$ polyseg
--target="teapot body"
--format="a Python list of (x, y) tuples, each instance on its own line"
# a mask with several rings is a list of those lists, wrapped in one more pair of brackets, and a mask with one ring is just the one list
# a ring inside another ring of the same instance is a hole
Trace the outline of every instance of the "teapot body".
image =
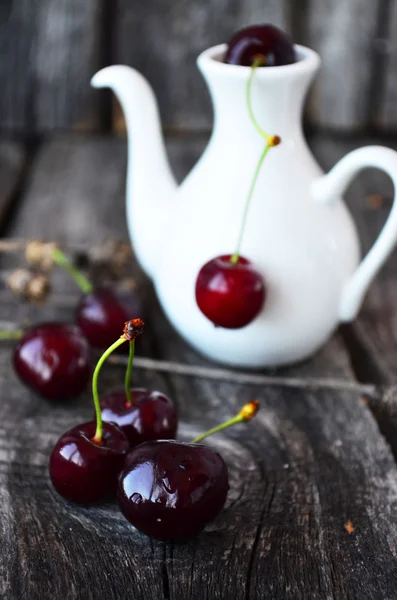
[(198, 272), (205, 262), (218, 255), (233, 253), (238, 235), (244, 203), (256, 163), (263, 147), (262, 139), (240, 136), (233, 129), (229, 138), (213, 136), (204, 154), (179, 189), (174, 212), (168, 226), (155, 280), (157, 294), (168, 318), (181, 335), (200, 352), (221, 363), (251, 368), (288, 364), (309, 356), (325, 343), (339, 322), (338, 311), (342, 290), (359, 263), (358, 237), (351, 218), (341, 198), (329, 205), (316, 202), (311, 192), (311, 185), (322, 173), (301, 135), (286, 141), (269, 153), (259, 176), (248, 218), (241, 251), (241, 255), (252, 261), (266, 282), (267, 298), (261, 314), (249, 325), (241, 329), (231, 330), (215, 327), (198, 309), (195, 298), (195, 283)]
[(208, 85), (214, 110), (214, 130), (205, 152), (179, 189), (169, 168), (162, 136), (157, 104), (151, 87), (140, 73), (124, 65), (105, 67), (92, 78), (94, 87), (111, 87), (119, 99), (125, 115), (128, 134), (127, 223), (137, 259), (154, 283), (158, 297), (169, 319), (181, 335), (200, 352), (221, 363), (249, 368), (284, 365), (304, 359), (322, 346), (341, 321), (351, 321), (357, 314), (369, 285), (397, 243), (397, 205), (395, 201), (379, 238), (359, 265), (359, 241), (351, 217), (341, 197), (348, 184), (361, 169), (369, 166), (384, 169), (397, 188), (397, 152), (374, 145), (349, 152), (326, 176), (321, 172), (304, 139), (301, 123), (304, 100), (310, 83), (320, 64), (319, 55), (307, 48), (296, 45), (297, 61), (289, 65), (256, 69), (251, 86), (252, 109), (256, 120), (264, 131), (281, 137), (281, 144), (271, 149), (261, 167), (252, 197), (240, 250), (242, 256), (253, 263), (265, 279), (267, 295), (262, 311), (249, 325), (240, 329), (224, 329), (213, 325), (200, 311), (195, 301), (195, 282), (201, 267), (214, 257), (235, 252), (247, 197), (259, 158), (264, 148), (264, 139), (253, 125), (247, 105), (247, 84), (252, 70), (248, 67), (226, 64), (222, 61), (226, 47), (222, 45), (205, 50), (198, 58), (198, 65)]

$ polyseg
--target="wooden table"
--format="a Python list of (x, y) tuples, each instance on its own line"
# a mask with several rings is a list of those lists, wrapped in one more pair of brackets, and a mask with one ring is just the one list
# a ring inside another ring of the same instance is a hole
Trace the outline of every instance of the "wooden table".
[[(231, 487), (225, 511), (196, 539), (183, 545), (154, 542), (132, 529), (112, 503), (89, 509), (70, 505), (55, 493), (48, 479), (47, 464), (52, 445), (63, 431), (93, 414), (89, 394), (68, 404), (50, 405), (23, 387), (10, 368), (11, 343), (2, 343), (0, 351), (1, 402), (0, 407), (0, 596), (6, 599), (127, 599), (217, 600), (330, 599), (395, 600), (397, 596), (397, 469), (393, 452), (397, 456), (397, 306), (396, 253), (371, 289), (357, 323), (341, 329), (315, 358), (295, 367), (261, 374), (254, 383), (233, 381), (227, 372), (196, 376), (142, 368), (135, 369), (135, 384), (155, 387), (169, 394), (178, 404), (181, 419), (180, 436), (184, 440), (234, 413), (247, 399), (259, 398), (263, 407), (254, 422), (214, 436), (208, 443), (223, 453), (230, 469)], [(114, 234), (127, 239), (124, 208), (125, 140), (70, 136), (52, 139), (23, 151), (18, 143), (3, 141), (0, 145), (0, 206), (2, 234), (14, 237), (40, 236), (71, 245), (96, 243)], [(361, 234), (364, 251), (370, 246), (389, 211), (392, 191), (384, 177), (373, 171), (356, 180), (348, 199)], [(190, 365), (214, 367), (190, 349), (172, 330), (149, 289), (147, 327), (139, 355)], [(61, 272), (53, 275), (54, 295), (44, 309), (17, 302), (3, 286), (0, 292), (0, 320), (14, 322), (73, 318), (73, 305), (79, 294)], [(169, 152), (178, 177), (184, 175), (196, 159), (206, 142), (203, 138), (169, 139)], [(312, 149), (327, 169), (346, 151), (370, 140), (345, 140), (311, 136)], [(122, 380), (123, 368), (108, 364), (100, 381), (103, 393)], [(18, 262), (16, 257), (1, 258), (2, 274)]]

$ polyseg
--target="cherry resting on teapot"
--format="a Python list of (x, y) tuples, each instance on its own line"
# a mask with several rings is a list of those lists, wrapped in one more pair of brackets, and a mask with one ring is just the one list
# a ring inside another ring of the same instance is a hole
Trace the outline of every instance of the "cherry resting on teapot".
[(248, 66), (252, 66), (255, 60), (259, 57), (263, 59), (260, 66), (267, 67), (287, 65), (296, 62), (296, 55), (294, 47), (291, 41), (287, 35), (279, 29), (269, 24), (264, 24), (247, 27), (237, 32), (229, 41), (225, 58), (225, 62), (229, 64)]
[(191, 444), (170, 440), (162, 440), (146, 442), (138, 446), (128, 454), (124, 467), (120, 475), (117, 496), (120, 508), (125, 517), (140, 531), (153, 538), (163, 540), (185, 540), (196, 535), (219, 514), (225, 503), (229, 487), (227, 467), (222, 457), (213, 449), (197, 443), (212, 434), (238, 423), (252, 420), (259, 407), (259, 402), (253, 401), (244, 406), (236, 417), (195, 438)]
[(232, 255), (222, 255), (208, 261), (200, 270), (196, 280), (195, 291), (197, 305), (205, 316), (217, 326), (230, 329), (245, 327), (255, 319), (263, 309), (266, 297), (266, 285), (263, 277), (254, 267), (251, 262), (240, 254), (240, 249), (249, 208), (258, 175), (262, 164), (270, 148), (279, 144), (281, 140), (278, 136), (266, 136), (267, 141), (255, 171), (254, 175), (246, 202), (236, 252)]
[(94, 371), (92, 379), (92, 391), (95, 410), (96, 420), (81, 424), (72, 428), (60, 437), (51, 454), (49, 465), (50, 478), (57, 492), (66, 499), (74, 502), (87, 504), (98, 501), (111, 495), (115, 492), (118, 476), (123, 466), (125, 457), (130, 447), (127, 437), (115, 423), (103, 423), (100, 407), (98, 391), (98, 379), (100, 371), (108, 356), (126, 341), (132, 342), (142, 332), (143, 322), (139, 319), (133, 319), (125, 324), (123, 335), (106, 350), (99, 360)]
[(44, 243), (37, 240), (33, 240), (27, 244), (25, 253), (28, 262), (49, 269), (54, 263), (60, 266), (70, 275), (84, 294), (76, 307), (76, 322), (93, 348), (104, 349), (109, 347), (117, 336), (126, 321), (143, 313), (140, 299), (134, 291), (120, 291), (109, 288), (95, 288), (89, 280), (82, 274), (65, 254), (54, 243)]
[(232, 255), (223, 255), (215, 258), (206, 263), (201, 269), (196, 280), (196, 300), (199, 307), (205, 316), (217, 326), (234, 329), (246, 326), (258, 315), (262, 308), (266, 297), (265, 283), (261, 275), (257, 272), (249, 261), (240, 255), (237, 262), (231, 262)]

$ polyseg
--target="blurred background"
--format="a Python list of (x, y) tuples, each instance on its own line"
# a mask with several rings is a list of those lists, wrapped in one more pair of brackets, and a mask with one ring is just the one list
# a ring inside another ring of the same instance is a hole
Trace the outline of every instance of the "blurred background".
[(397, 131), (397, 39), (393, 32), (397, 30), (397, 0), (199, 0), (189, 2), (179, 0), (0, 0), (0, 131), (8, 136), (37, 137), (55, 130), (123, 132), (123, 121), (116, 103), (109, 93), (92, 90), (89, 84), (91, 76), (101, 67), (115, 63), (129, 64), (142, 71), (153, 85), (158, 98), (164, 126), (168, 132), (207, 132), (211, 126), (211, 109), (207, 91), (195, 64), (196, 57), (205, 48), (227, 40), (239, 28), (253, 23), (270, 22), (290, 33), (295, 41), (314, 48), (321, 56), (323, 64), (307, 106), (306, 123), (311, 128), (339, 132), (383, 133)]

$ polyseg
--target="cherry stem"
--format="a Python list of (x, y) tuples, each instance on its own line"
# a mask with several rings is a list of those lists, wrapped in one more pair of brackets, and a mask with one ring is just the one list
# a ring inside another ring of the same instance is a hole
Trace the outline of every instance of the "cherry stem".
[(125, 391), (127, 399), (126, 406), (129, 407), (135, 404), (131, 389), (131, 377), (133, 365), (135, 350), (135, 340), (131, 340), (129, 344), (129, 356), (128, 361), (125, 378)]
[(210, 436), (214, 434), (237, 424), (242, 422), (246, 422), (251, 420), (255, 416), (259, 409), (259, 402), (256, 400), (250, 402), (243, 406), (243, 407), (237, 415), (231, 419), (223, 423), (212, 428), (206, 432), (196, 437), (191, 443), (197, 443)]
[(233, 264), (237, 264), (239, 259), (240, 250), (247, 219), (250, 205), (253, 194), (259, 173), (263, 162), (271, 146), (267, 143), (261, 155), (256, 167), (246, 202), (242, 220), (242, 224), (240, 229), (239, 236), (236, 249), (232, 256), (231, 255), (230, 262)]
[(96, 366), (93, 374), (92, 383), (92, 392), (96, 415), (96, 430), (95, 435), (92, 441), (98, 445), (102, 445), (103, 431), (103, 426), (98, 389), (98, 379), (101, 368), (104, 363), (110, 354), (111, 354), (122, 344), (127, 341), (126, 337), (122, 336), (108, 348), (100, 358)]
[(66, 271), (72, 278), (84, 294), (88, 294), (93, 291), (93, 287), (92, 283), (88, 280), (86, 276), (82, 274), (67, 256), (57, 247), (53, 251), (52, 255), (54, 262)]
[(10, 330), (0, 331), (0, 340), (4, 341), (11, 340), (20, 340), (24, 333), (25, 332), (21, 329), (17, 329), (13, 330)]
[(264, 57), (260, 56), (255, 59), (251, 66), (251, 70), (246, 89), (246, 101), (249, 114), (251, 121), (258, 132), (268, 143), (271, 136), (266, 133), (260, 126), (257, 121), (253, 113), (251, 95), (252, 83), (255, 72), (257, 68), (264, 65)]
[(248, 112), (252, 123), (260, 135), (266, 140), (266, 144), (256, 167), (247, 198), (245, 206), (240, 230), (236, 249), (230, 259), (231, 263), (237, 265), (239, 258), (240, 250), (244, 233), (250, 205), (257, 180), (262, 164), (270, 148), (273, 144), (272, 142), (274, 136), (268, 135), (259, 125), (254, 115), (252, 107), (251, 94), (252, 82), (256, 69), (264, 64), (264, 56), (258, 56), (251, 65), (251, 69), (246, 88), (246, 100)]

